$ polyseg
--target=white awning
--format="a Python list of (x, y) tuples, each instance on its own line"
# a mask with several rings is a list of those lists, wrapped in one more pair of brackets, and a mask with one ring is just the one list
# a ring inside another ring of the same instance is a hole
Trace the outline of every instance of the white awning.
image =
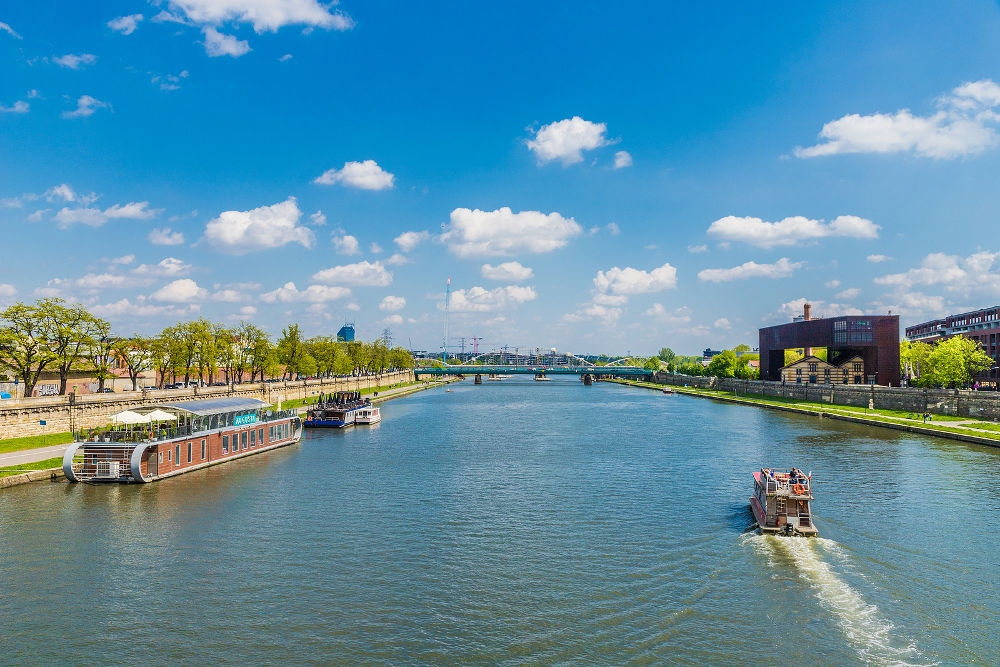
[(177, 416), (159, 409), (155, 410), (146, 414), (145, 417), (154, 422), (163, 421), (177, 421)]
[(137, 413), (130, 410), (126, 410), (112, 416), (111, 420), (113, 424), (124, 425), (146, 424), (150, 422), (150, 418), (148, 416)]

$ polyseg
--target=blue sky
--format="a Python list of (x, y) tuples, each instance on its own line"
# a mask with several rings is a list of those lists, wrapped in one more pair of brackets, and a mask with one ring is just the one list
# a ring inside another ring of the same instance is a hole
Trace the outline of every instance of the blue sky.
[(555, 347), (572, 352), (653, 351), (666, 344), (683, 353), (755, 341), (757, 327), (788, 320), (807, 298), (818, 314), (899, 312), (904, 324), (1000, 302), (1000, 242), (996, 242), (1000, 163), (1000, 7), (996, 2), (832, 3), (799, 6), (567, 3), (319, 3), (314, 0), (166, 0), (159, 2), (9, 3), (0, 10), (0, 220), (3, 230), (0, 304), (54, 294), (85, 303), (125, 332), (152, 332), (181, 318), (204, 316), (223, 323), (247, 318), (274, 332), (297, 320), (310, 335), (330, 333), (349, 318), (367, 340), (391, 327), (396, 342), (422, 349), (441, 348), (444, 282), (452, 277), (452, 337), (483, 336), (485, 346)]

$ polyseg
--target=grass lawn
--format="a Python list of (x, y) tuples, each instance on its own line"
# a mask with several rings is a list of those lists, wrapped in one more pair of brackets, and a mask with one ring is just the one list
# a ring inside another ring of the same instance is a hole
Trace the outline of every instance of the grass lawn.
[(43, 470), (61, 467), (63, 461), (62, 457), (58, 457), (41, 461), (0, 468), (0, 478), (19, 474), (29, 471)]
[(0, 440), (0, 453), (4, 453), (40, 447), (71, 443), (73, 440), (73, 435), (70, 431), (60, 433), (49, 433), (42, 435)]

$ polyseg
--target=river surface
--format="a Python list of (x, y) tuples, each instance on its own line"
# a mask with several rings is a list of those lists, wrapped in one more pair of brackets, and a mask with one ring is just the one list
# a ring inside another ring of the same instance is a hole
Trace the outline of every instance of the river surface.
[[(381, 425), (338, 431), (311, 431), (295, 446), (156, 483), (130, 486), (35, 484), (0, 492), (0, 662), (7, 664), (83, 663), (544, 664), (999, 664), (1000, 655), (1000, 450), (623, 386), (562, 381), (543, 383), (513, 380), (474, 386), (471, 381), (387, 402)], [(762, 466), (803, 468), (814, 472), (814, 517), (821, 539), (764, 537), (747, 532), (752, 471)]]

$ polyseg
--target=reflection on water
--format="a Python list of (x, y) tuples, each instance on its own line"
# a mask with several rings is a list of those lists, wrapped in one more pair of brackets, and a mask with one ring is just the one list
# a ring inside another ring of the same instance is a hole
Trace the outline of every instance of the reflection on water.
[[(433, 390), (386, 403), (378, 426), (307, 433), (301, 444), (146, 486), (37, 485), (0, 492), (0, 646), (6, 662), (104, 662), (109, 659), (146, 662), (487, 663), (574, 663), (857, 664), (996, 663), (995, 631), (1000, 624), (995, 537), (1000, 531), (1000, 451), (699, 399), (601, 384), (506, 381)], [(813, 515), (822, 537), (815, 540), (748, 535), (751, 473), (763, 465), (802, 468), (814, 472)]]

